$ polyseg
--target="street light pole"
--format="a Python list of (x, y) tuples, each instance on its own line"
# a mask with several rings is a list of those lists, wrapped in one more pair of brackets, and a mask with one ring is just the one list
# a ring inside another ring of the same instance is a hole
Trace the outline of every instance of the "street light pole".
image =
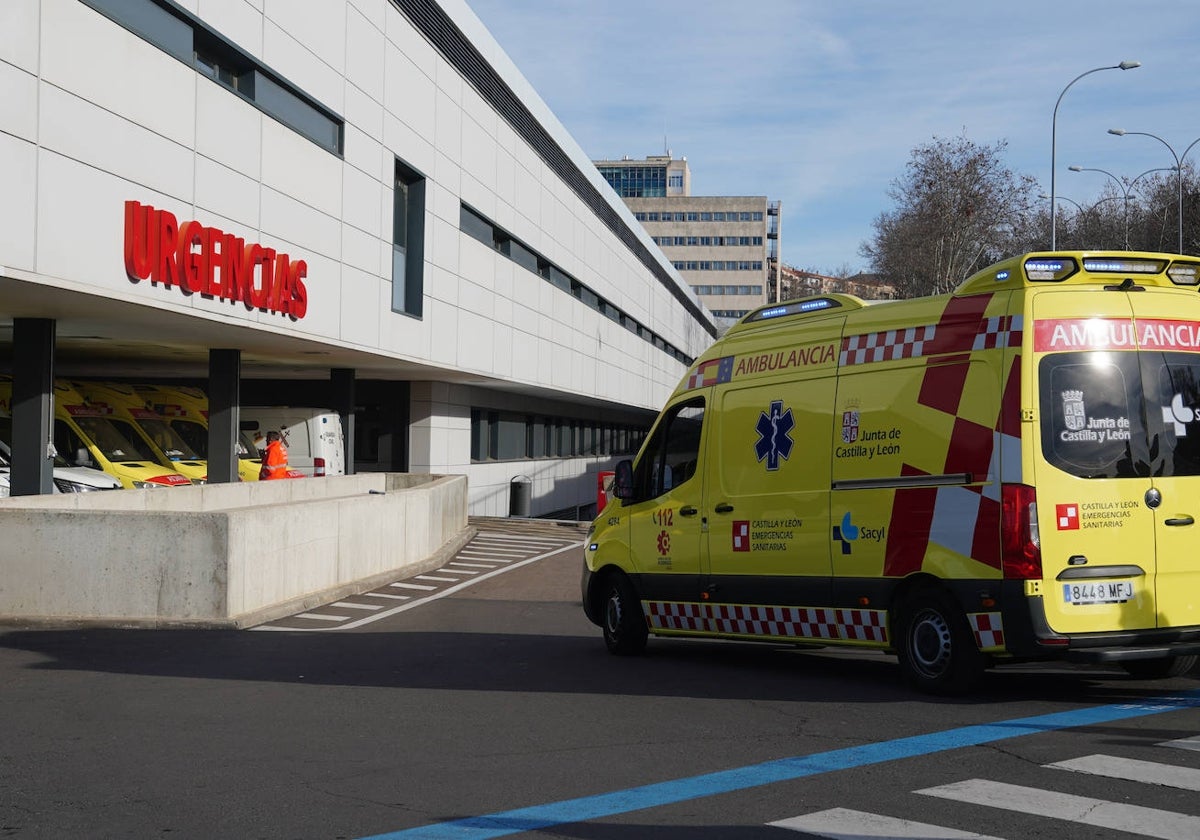
[(1200, 137), (1193, 141), (1184, 151), (1182, 155), (1177, 155), (1169, 143), (1162, 138), (1154, 134), (1146, 132), (1128, 131), (1121, 129), (1109, 129), (1108, 133), (1118, 136), (1137, 135), (1150, 137), (1157, 140), (1165, 146), (1175, 159), (1177, 175), (1177, 203), (1178, 225), (1178, 253), (1183, 253), (1183, 219), (1182, 196), (1182, 162), (1190, 150), (1199, 142)]
[(1133, 69), (1140, 66), (1140, 61), (1123, 61), (1118, 65), (1099, 67), (1085, 72), (1076, 77), (1063, 88), (1056, 101), (1052, 118), (1051, 186), (1050, 198), (1051, 208), (1051, 250), (1056, 250), (1056, 210), (1057, 204), (1055, 200), (1056, 180), (1055, 166), (1056, 162), (1056, 134), (1057, 112), (1063, 97), (1069, 88), (1085, 76), (1104, 70), (1118, 69), (1122, 70)]
[(1125, 249), (1129, 251), (1129, 201), (1134, 185), (1143, 177), (1156, 171), (1171, 171), (1176, 167), (1154, 168), (1144, 171), (1129, 181), (1127, 185), (1121, 178), (1106, 170), (1099, 168), (1094, 168), (1072, 165), (1067, 168), (1075, 172), (1098, 172), (1104, 174), (1113, 180), (1122, 193), (1124, 202)]

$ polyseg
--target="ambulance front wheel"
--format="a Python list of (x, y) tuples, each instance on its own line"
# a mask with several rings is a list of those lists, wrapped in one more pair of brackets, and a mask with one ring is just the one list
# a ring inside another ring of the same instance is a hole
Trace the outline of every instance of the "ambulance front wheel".
[(618, 573), (611, 573), (606, 579), (604, 586), (603, 637), (609, 652), (618, 655), (635, 655), (643, 652), (647, 644), (648, 630), (638, 597), (627, 577)]
[(896, 646), (899, 662), (907, 680), (917, 689), (933, 694), (958, 694), (969, 690), (978, 680), (984, 669), (985, 661), (976, 644), (963, 612), (947, 594), (937, 589), (927, 587), (916, 590), (907, 597), (899, 610), (897, 623), (898, 637)]

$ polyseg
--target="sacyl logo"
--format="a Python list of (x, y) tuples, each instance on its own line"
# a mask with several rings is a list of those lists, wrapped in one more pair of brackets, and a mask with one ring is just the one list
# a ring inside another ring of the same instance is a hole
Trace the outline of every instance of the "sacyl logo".
[(849, 555), (851, 552), (851, 543), (859, 538), (859, 528), (851, 523), (851, 513), (847, 512), (843, 517), (840, 525), (833, 526), (832, 533), (832, 538), (841, 542), (842, 555)]

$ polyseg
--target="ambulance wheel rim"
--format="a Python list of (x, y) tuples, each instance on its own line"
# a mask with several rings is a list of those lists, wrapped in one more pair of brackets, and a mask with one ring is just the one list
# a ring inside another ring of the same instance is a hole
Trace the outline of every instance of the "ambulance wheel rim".
[(928, 676), (935, 677), (945, 672), (951, 659), (952, 651), (952, 631), (945, 617), (933, 610), (924, 610), (915, 617), (910, 632), (910, 650), (914, 666)]
[(615, 590), (610, 594), (607, 604), (606, 613), (606, 625), (609, 632), (615, 635), (620, 633), (623, 614), (623, 609), (619, 592)]

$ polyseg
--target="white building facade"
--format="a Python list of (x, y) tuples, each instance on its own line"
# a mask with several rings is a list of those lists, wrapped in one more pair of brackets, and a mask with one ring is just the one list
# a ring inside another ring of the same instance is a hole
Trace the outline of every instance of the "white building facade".
[[(209, 385), (224, 395), (214, 403), (329, 405), (350, 416), (348, 460), (356, 469), (468, 474), (472, 515), (512, 513), (513, 484), (528, 483), (531, 515), (587, 509), (596, 499), (596, 473), (633, 448), (678, 380), (717, 334), (712, 317), (462, 0), (5, 0), (0, 9), (0, 366), (26, 395), (44, 393), (52, 376)], [(14, 441), (31, 451), (46, 423), (45, 401), (14, 416)], [(40, 450), (12, 467), (14, 482), (46, 462)]]

